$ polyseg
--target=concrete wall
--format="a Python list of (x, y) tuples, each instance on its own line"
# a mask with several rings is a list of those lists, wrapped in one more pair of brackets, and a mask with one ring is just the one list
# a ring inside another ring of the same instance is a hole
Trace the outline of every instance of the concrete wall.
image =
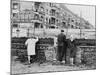
[[(44, 29), (46, 30), (42, 29), (37, 29), (33, 30), (35, 29), (31, 29), (30, 28), (29, 33), (31, 36), (34, 32), (36, 34), (34, 35), (41, 36), (45, 36), (43, 35), (48, 36), (56, 36), (60, 33), (60, 29)], [(82, 29), (81, 32), (81, 36), (82, 38), (86, 38), (89, 39), (87, 38), (91, 39), (95, 39), (96, 35), (96, 33), (95, 29)], [(24, 28), (19, 28), (20, 32), (15, 31), (17, 30), (17, 28), (13, 28), (15, 29), (12, 29), (12, 37), (27, 37), (27, 34), (28, 30)], [(72, 36), (73, 34), (74, 38), (80, 38), (80, 29), (64, 29), (65, 33), (65, 34), (68, 38), (71, 34)]]

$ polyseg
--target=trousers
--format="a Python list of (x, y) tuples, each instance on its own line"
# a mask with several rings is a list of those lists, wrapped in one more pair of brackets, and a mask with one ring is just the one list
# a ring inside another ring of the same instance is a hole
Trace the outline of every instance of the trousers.
[(65, 56), (65, 62), (66, 60), (66, 50), (65, 46), (58, 46), (58, 52), (57, 57), (58, 55), (58, 61), (62, 61), (64, 56)]

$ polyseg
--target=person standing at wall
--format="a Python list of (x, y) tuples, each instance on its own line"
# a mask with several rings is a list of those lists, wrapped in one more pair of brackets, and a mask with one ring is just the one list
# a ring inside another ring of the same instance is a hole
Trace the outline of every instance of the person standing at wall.
[(74, 65), (75, 58), (76, 54), (76, 49), (74, 39), (72, 35), (70, 35), (70, 38), (68, 42), (68, 48), (70, 51), (70, 65)]
[(70, 39), (68, 37), (66, 40), (66, 48), (67, 46), (66, 51), (66, 62), (65, 60), (66, 65), (70, 65)]
[(35, 50), (35, 45), (38, 40), (38, 38), (34, 36), (31, 36), (30, 38), (26, 40), (25, 44), (27, 47), (27, 51), (28, 59), (28, 63), (31, 64), (31, 57), (32, 55), (36, 55)]
[(56, 61), (57, 59), (57, 37), (55, 35), (54, 40), (54, 55), (53, 60)]
[(70, 57), (70, 65), (72, 65), (77, 64), (77, 65), (81, 63), (81, 50), (78, 46), (77, 48), (76, 42), (72, 35), (71, 35), (69, 41), (68, 39), (68, 44), (67, 48), (69, 49), (67, 49), (69, 53), (68, 53)]
[[(58, 61), (61, 63), (63, 59), (63, 58), (65, 54), (65, 58), (66, 56), (66, 37), (64, 33), (64, 30), (61, 30), (61, 32), (58, 36), (58, 40), (57, 38), (58, 44), (58, 53), (57, 51), (58, 55), (57, 53), (58, 59)], [(66, 58), (65, 59), (66, 62)]]

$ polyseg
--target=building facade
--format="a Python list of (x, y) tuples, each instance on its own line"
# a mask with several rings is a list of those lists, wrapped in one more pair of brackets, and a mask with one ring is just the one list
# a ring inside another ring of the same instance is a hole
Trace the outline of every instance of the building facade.
[(11, 25), (12, 23), (11, 27), (14, 28), (18, 29), (15, 31), (19, 32), (19, 28), (24, 28), (22, 29), (26, 28), (28, 31), (31, 27), (31, 29), (43, 29), (45, 28), (48, 29), (46, 28), (53, 29), (65, 28), (70, 29), (92, 29), (93, 27), (89, 22), (83, 19), (83, 18), (76, 15), (67, 8), (64, 4), (54, 3), (38, 2), (32, 2), (16, 0), (12, 0), (11, 3)]

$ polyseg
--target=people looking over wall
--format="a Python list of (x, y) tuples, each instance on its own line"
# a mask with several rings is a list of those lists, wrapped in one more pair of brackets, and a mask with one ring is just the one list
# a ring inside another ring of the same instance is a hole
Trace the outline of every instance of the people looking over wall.
[[(64, 34), (64, 30), (61, 30), (61, 33), (56, 37), (54, 37), (54, 47), (53, 45), (54, 48), (52, 49), (56, 49), (53, 54), (54, 55), (53, 60), (60, 62), (58, 63), (63, 63), (61, 62), (65, 61), (65, 64), (69, 65), (73, 65), (79, 63), (81, 63), (81, 51), (79, 47), (77, 47), (74, 37), (71, 35), (70, 34), (70, 38), (67, 38), (69, 37)], [(31, 63), (31, 56), (35, 56), (36, 54), (36, 49), (35, 51), (36, 47), (35, 49), (36, 43), (38, 40), (39, 42), (38, 37), (34, 36), (30, 36), (32, 37), (28, 37), (30, 38), (26, 40), (25, 44), (27, 47), (28, 62), (30, 65)]]

